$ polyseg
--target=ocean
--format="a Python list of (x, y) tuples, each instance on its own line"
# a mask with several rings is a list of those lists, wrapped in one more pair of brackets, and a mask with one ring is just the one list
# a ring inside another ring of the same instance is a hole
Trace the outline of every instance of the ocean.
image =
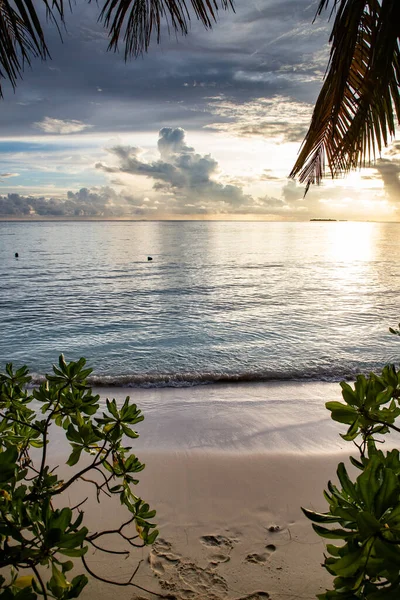
[(389, 326), (396, 327), (400, 319), (400, 223), (319, 222), (0, 222), (0, 369), (9, 361), (18, 366), (26, 364), (39, 380), (63, 352), (68, 361), (84, 356), (93, 370), (94, 383), (107, 386), (184, 387), (202, 384), (280, 381), (336, 381), (381, 368), (388, 362), (399, 362), (400, 339), (388, 333)]

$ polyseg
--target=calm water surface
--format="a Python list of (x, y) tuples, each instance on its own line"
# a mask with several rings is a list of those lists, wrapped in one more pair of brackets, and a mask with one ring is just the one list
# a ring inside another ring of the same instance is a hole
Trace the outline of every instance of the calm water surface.
[(277, 223), (209, 222), (50, 222), (4, 223), (0, 223), (0, 367), (9, 361), (28, 365), (35, 373), (44, 374), (62, 351), (68, 360), (86, 356), (100, 382), (147, 385), (188, 385), (212, 381), (295, 379), (334, 380), (381, 367), (388, 361), (399, 362), (400, 339), (388, 334), (388, 326), (396, 326), (400, 319), (400, 224), (333, 222)]

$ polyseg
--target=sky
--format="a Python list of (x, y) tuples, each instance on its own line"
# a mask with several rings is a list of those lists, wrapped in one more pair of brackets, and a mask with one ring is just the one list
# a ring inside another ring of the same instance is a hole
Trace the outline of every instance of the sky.
[(325, 179), (323, 185), (312, 188), (304, 199), (304, 186), (288, 178), (309, 123), (314, 102), (321, 86), (329, 55), (329, 11), (313, 22), (317, 4), (308, 0), (235, 0), (236, 11), (220, 11), (217, 24), (208, 32), (192, 17), (190, 33), (185, 37), (168, 36), (165, 26), (158, 46), (155, 39), (147, 55), (125, 62), (123, 43), (118, 53), (107, 52), (108, 34), (98, 19), (101, 4), (77, 0), (67, 18), (62, 44), (55, 26), (46, 25), (46, 37), (52, 60), (33, 60), (14, 92), (10, 84), (3, 83), (0, 117), (0, 217), (44, 218), (223, 219), (306, 220), (313, 218), (400, 221), (400, 142), (394, 141), (372, 168), (355, 172), (340, 180)]

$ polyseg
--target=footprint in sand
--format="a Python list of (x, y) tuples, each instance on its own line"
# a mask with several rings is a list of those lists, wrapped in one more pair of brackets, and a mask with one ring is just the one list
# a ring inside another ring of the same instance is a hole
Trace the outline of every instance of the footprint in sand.
[(168, 568), (180, 562), (181, 558), (180, 556), (171, 552), (172, 544), (161, 538), (155, 542), (149, 554), (148, 560), (151, 568), (158, 576), (162, 576)]
[(234, 540), (221, 535), (205, 535), (200, 538), (201, 543), (206, 546), (211, 548), (232, 549), (234, 544)]
[(229, 555), (219, 554), (215, 554), (210, 556), (210, 567), (213, 568), (217, 567), (219, 564), (228, 562), (230, 561), (230, 557)]
[(210, 593), (216, 598), (220, 598), (226, 595), (228, 591), (228, 586), (224, 578), (211, 570), (207, 569), (202, 569), (193, 563), (187, 562), (189, 563), (182, 563), (177, 567), (177, 571), (179, 579), (185, 586), (185, 589), (189, 588), (199, 596), (205, 598), (211, 598)]
[(268, 559), (276, 550), (276, 546), (271, 544), (270, 544), (266, 546), (266, 552), (261, 554), (255, 553), (248, 554), (245, 559), (248, 563), (249, 562), (257, 564), (264, 564)]
[(268, 557), (266, 553), (264, 554), (263, 554), (252, 553), (247, 555), (245, 559), (247, 563), (248, 562), (258, 564), (264, 564), (267, 560)]
[[(226, 597), (228, 590), (228, 586), (224, 578), (215, 572), (211, 565), (204, 569), (191, 562), (183, 560), (181, 556), (173, 552), (173, 548), (171, 544), (162, 538), (155, 542), (149, 554), (149, 559), (150, 566), (153, 572), (159, 579), (160, 586), (169, 593), (168, 598), (179, 600), (222, 600)], [(228, 556), (220, 554), (215, 554), (213, 558), (218, 561), (216, 564), (229, 560)]]
[(266, 592), (262, 591), (258, 591), (246, 596), (236, 599), (239, 600), (266, 600), (270, 599), (270, 594)]

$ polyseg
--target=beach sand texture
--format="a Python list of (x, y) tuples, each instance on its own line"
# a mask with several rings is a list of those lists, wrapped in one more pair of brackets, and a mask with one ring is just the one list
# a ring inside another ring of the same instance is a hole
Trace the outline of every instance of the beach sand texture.
[[(331, 576), (322, 568), (324, 541), (315, 534), (301, 511), (301, 506), (319, 510), (327, 509), (322, 493), (329, 479), (335, 480), (336, 465), (347, 457), (346, 444), (340, 442), (338, 427), (330, 421), (322, 400), (341, 396), (337, 385), (279, 385), (215, 386), (181, 390), (100, 390), (102, 397), (116, 397), (119, 402), (128, 394), (143, 408), (146, 418), (139, 428), (141, 436), (134, 444), (141, 461), (147, 463), (135, 492), (157, 510), (156, 521), (161, 534), (153, 547), (133, 550), (128, 558), (98, 551), (88, 554), (88, 563), (93, 570), (104, 578), (126, 583), (140, 561), (134, 583), (164, 597), (179, 600), (270, 600), (311, 599), (331, 585)], [(82, 483), (70, 492), (69, 501), (74, 504), (89, 495), (91, 499), (85, 504), (85, 521), (93, 532), (118, 527), (125, 518), (118, 503), (105, 498), (98, 505), (89, 484)], [(91, 579), (81, 598), (135, 600), (158, 597), (133, 587), (116, 587)], [(104, 546), (116, 550), (124, 548), (114, 536), (104, 540)], [(61, 442), (57, 450), (61, 457), (65, 450)]]
[[(329, 478), (334, 478), (336, 466), (342, 455), (307, 456), (275, 453), (234, 455), (225, 453), (189, 451), (145, 454), (140, 457), (146, 462), (146, 469), (141, 475), (138, 491), (156, 509), (160, 535), (153, 547), (136, 550), (127, 558), (96, 552), (88, 558), (89, 565), (101, 576), (122, 582), (127, 581), (138, 563), (142, 561), (134, 582), (140, 586), (178, 600), (260, 600), (266, 598), (278, 600), (310, 599), (330, 585), (331, 576), (319, 565), (323, 561), (324, 543), (313, 531), (310, 523), (302, 514), (300, 506), (323, 510), (327, 507), (321, 493)], [(117, 597), (122, 600), (135, 600), (154, 597), (134, 588), (116, 588), (91, 579), (82, 597), (103, 599)], [(85, 507), (87, 518), (92, 528), (111, 528), (122, 523), (118, 505), (102, 501), (101, 505)], [(109, 539), (106, 546), (116, 549), (123, 548)]]

